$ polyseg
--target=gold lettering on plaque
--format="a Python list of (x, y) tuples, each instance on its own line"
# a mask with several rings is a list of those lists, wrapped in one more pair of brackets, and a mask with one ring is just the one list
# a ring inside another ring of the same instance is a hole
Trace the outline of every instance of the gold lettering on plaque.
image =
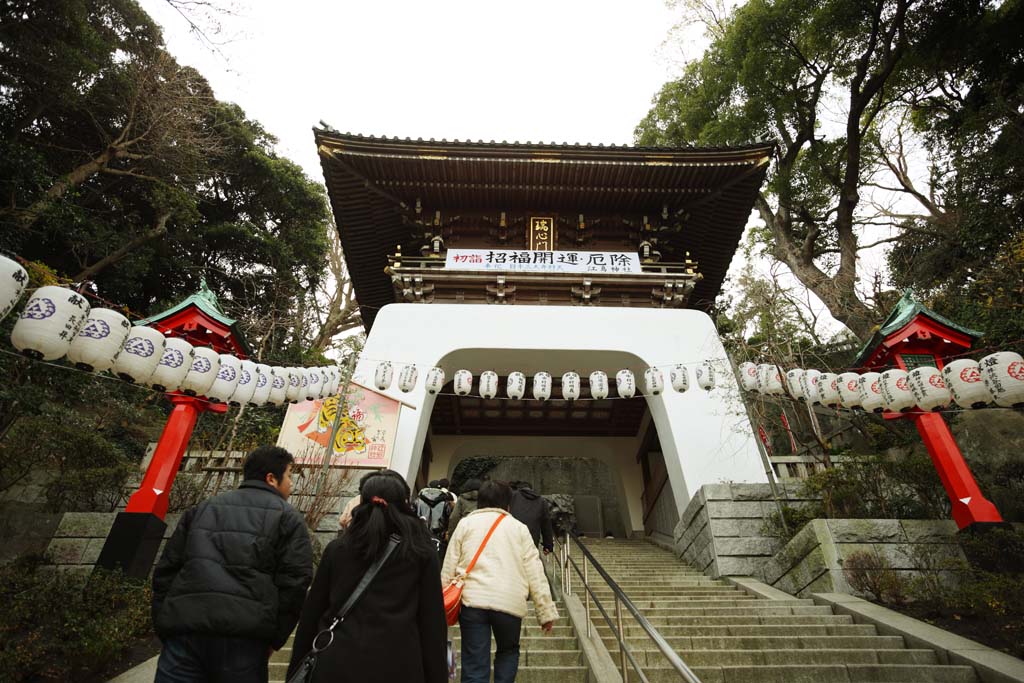
[(549, 217), (530, 217), (529, 222), (528, 247), (531, 250), (546, 251), (552, 251), (554, 248), (555, 226), (553, 218)]

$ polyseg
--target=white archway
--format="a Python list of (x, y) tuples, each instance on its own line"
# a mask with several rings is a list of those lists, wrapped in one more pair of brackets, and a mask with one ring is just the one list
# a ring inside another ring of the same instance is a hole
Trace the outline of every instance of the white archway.
[[(488, 368), (502, 375), (517, 370), (530, 374), (543, 370), (557, 376), (572, 369), (585, 378), (592, 370), (604, 370), (613, 378), (615, 372), (625, 366), (641, 381), (645, 369), (653, 364), (663, 368), (667, 379), (670, 365), (687, 363), (691, 388), (681, 395), (668, 387), (662, 395), (645, 397), (660, 440), (676, 505), (680, 514), (701, 485), (724, 482), (766, 482), (750, 423), (739, 401), (739, 390), (715, 327), (706, 313), (690, 310), (576, 307), (392, 304), (379, 311), (354, 375), (356, 380), (371, 387), (376, 364), (387, 359), (396, 365), (415, 364), (421, 377), (415, 389), (406, 395), (395, 386), (385, 393), (416, 407), (402, 409), (392, 467), (413, 480), (418, 468), (435, 398), (424, 391), (423, 378), (430, 367), (441, 366), (449, 377), (463, 366), (477, 375)], [(693, 370), (703, 360), (711, 360), (719, 369), (714, 390), (704, 391), (695, 385)]]

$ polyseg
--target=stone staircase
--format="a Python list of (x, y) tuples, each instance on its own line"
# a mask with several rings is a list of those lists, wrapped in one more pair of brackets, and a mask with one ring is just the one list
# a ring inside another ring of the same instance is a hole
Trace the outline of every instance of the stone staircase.
[[(672, 553), (644, 541), (582, 539), (584, 543), (619, 586), (704, 683), (831, 683), (907, 682), (974, 683), (978, 680), (971, 666), (940, 665), (933, 650), (908, 648), (902, 637), (879, 635), (874, 625), (854, 624), (850, 616), (834, 614), (831, 607), (814, 605), (812, 600), (769, 600), (755, 597), (721, 580), (712, 580), (674, 557)], [(680, 680), (635, 620), (623, 608), (623, 621), (627, 645), (651, 683)], [(592, 603), (589, 615), (615, 662), (619, 663), (619, 647), (613, 632)], [(592, 571), (594, 593), (614, 619), (612, 591)], [(582, 600), (581, 588), (577, 582), (572, 591)], [(583, 556), (575, 547), (572, 556), (579, 563)]]
[[(560, 618), (550, 634), (544, 634), (536, 622), (531, 602), (528, 615), (524, 618), (520, 646), (520, 658), (517, 683), (587, 683), (587, 667), (583, 664), (582, 653), (574, 631), (568, 619), (563, 605), (559, 605)], [(269, 683), (284, 683), (287, 666), (291, 656), (292, 638), (285, 646), (271, 657)], [(452, 640), (460, 670), (461, 663), (458, 657), (460, 634), (458, 626), (449, 627), (449, 636)], [(492, 639), (492, 656), (495, 648)]]

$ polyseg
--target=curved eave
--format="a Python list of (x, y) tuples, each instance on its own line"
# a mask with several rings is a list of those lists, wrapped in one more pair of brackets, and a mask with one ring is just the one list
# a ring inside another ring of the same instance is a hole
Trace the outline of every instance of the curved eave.
[(341, 134), (315, 129), (314, 133), (334, 214), (366, 328), (371, 326), (377, 309), (393, 301), (392, 285), (385, 271), (387, 257), (407, 235), (401, 219), (418, 198), (431, 209), (470, 210), (540, 209), (597, 214), (658, 214), (664, 206), (687, 215), (682, 244), (699, 264), (704, 278), (692, 292), (691, 307), (706, 310), (713, 305), (766, 173), (774, 144), (770, 142), (731, 148), (668, 148), (577, 145), (537, 145), (385, 139)]

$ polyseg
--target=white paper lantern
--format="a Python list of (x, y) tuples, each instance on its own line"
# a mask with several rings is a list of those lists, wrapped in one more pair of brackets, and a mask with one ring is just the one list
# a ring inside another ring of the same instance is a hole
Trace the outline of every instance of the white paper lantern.
[(914, 368), (908, 374), (908, 384), (914, 396), (917, 406), (923, 411), (938, 411), (948, 406), (952, 399), (941, 373), (937, 368), (930, 366)]
[(798, 400), (803, 399), (803, 391), (799, 381), (804, 373), (804, 369), (791, 369), (786, 372), (785, 377), (785, 383), (788, 394), (792, 397)]
[(260, 363), (255, 365), (256, 374), (255, 377), (255, 388), (252, 395), (249, 400), (249, 404), (257, 407), (265, 405), (269, 399), (273, 379), (270, 365)]
[(698, 386), (705, 390), (710, 390), (714, 388), (715, 384), (715, 375), (713, 367), (710, 362), (706, 361), (695, 369), (695, 375)]
[(11, 341), (14, 347), (26, 356), (39, 360), (51, 361), (63, 357), (88, 316), (90, 305), (83, 296), (69, 289), (53, 286), (45, 286), (34, 291), (11, 332)]
[(821, 374), (817, 369), (808, 369), (803, 372), (799, 379), (802, 397), (805, 402), (811, 405), (816, 403), (820, 403), (820, 399), (818, 385), (818, 379)]
[(773, 364), (763, 364), (758, 365), (757, 384), (757, 391), (763, 395), (784, 395), (785, 393), (783, 382), (783, 377), (778, 367)]
[(837, 374), (825, 372), (818, 376), (817, 381), (818, 394), (820, 403), (830, 408), (835, 408), (840, 405), (841, 401), (838, 385), (838, 378)]
[(318, 367), (303, 368), (305, 381), (303, 385), (304, 391), (303, 397), (307, 400), (314, 400), (319, 398), (322, 384), (322, 376)]
[(984, 357), (979, 361), (984, 383), (993, 397), (996, 404), (1003, 407), (1019, 407), (1024, 406), (1024, 359), (1021, 355), (1014, 352), (998, 352)]
[(206, 395), (215, 381), (220, 370), (221, 359), (219, 354), (210, 347), (195, 347), (193, 360), (190, 368), (180, 387), (183, 393), (193, 396), (200, 395)]
[(740, 364), (738, 368), (740, 383), (743, 390), (750, 392), (756, 391), (758, 386), (758, 368), (753, 362), (745, 362)]
[(0, 255), (0, 321), (4, 318), (15, 306), (22, 296), (29, 281), (28, 275), (22, 266), (12, 259)]
[(234, 393), (241, 378), (241, 360), (230, 354), (220, 354), (220, 368), (214, 381), (205, 395), (213, 402), (228, 402)]
[(634, 396), (636, 388), (634, 374), (629, 369), (622, 369), (616, 373), (616, 383), (617, 393), (620, 398), (630, 398)]
[(649, 367), (644, 371), (645, 390), (645, 394), (655, 396), (660, 394), (664, 389), (664, 378), (662, 372), (657, 367)]
[(861, 405), (860, 388), (860, 374), (853, 372), (847, 372), (839, 375), (837, 383), (841, 401), (842, 407), (849, 409), (860, 409)]
[(982, 408), (992, 401), (992, 395), (984, 383), (980, 366), (976, 361), (968, 359), (960, 359), (947, 364), (943, 369), (943, 378), (955, 402), (962, 408)]
[(860, 375), (859, 382), (860, 406), (866, 412), (881, 413), (884, 409), (880, 383), (881, 379), (880, 373), (874, 372), (868, 372)]
[(375, 385), (379, 391), (385, 391), (390, 388), (393, 378), (394, 371), (391, 361), (380, 361), (376, 368), (374, 378)]
[(285, 390), (287, 402), (296, 403), (304, 398), (303, 380), (305, 379), (305, 373), (302, 368), (292, 367), (285, 368), (287, 381)]
[(334, 366), (331, 369), (331, 382), (329, 390), (329, 396), (334, 396), (338, 395), (340, 389), (342, 376), (340, 367)]
[(403, 366), (399, 373), (398, 382), (399, 389), (405, 393), (409, 393), (415, 388), (418, 377), (418, 371), (415, 365), (408, 364)]
[(607, 398), (609, 393), (609, 383), (607, 374), (602, 371), (593, 371), (589, 377), (589, 386), (590, 396), (594, 399), (601, 400)]
[(329, 395), (330, 383), (330, 378), (327, 366), (320, 366), (316, 369), (319, 371), (320, 377), (319, 390), (317, 398), (324, 399)]
[(445, 385), (446, 376), (444, 370), (439, 367), (433, 367), (427, 373), (425, 377), (425, 387), (429, 395), (433, 395), (439, 393)]
[(533, 378), (533, 382), (532, 393), (535, 400), (545, 401), (550, 398), (552, 389), (552, 378), (550, 374), (546, 372), (537, 372)]
[(497, 395), (498, 389), (498, 375), (494, 371), (488, 370), (481, 373), (479, 384), (479, 392), (481, 397), (487, 399), (493, 399)]
[(908, 412), (917, 404), (909, 385), (908, 373), (901, 369), (891, 369), (881, 373), (880, 388), (883, 399), (883, 408), (888, 411), (895, 412)]
[(131, 329), (131, 324), (125, 316), (113, 310), (105, 308), (92, 308), (85, 322), (67, 350), (67, 360), (83, 371), (100, 372), (110, 369), (114, 364)]
[(134, 383), (145, 383), (156, 369), (162, 357), (165, 346), (165, 339), (163, 334), (157, 330), (146, 326), (133, 326), (129, 331), (128, 335), (116, 360), (112, 371), (123, 380)]
[(288, 367), (274, 366), (270, 370), (270, 388), (268, 400), (271, 404), (279, 406), (287, 402), (287, 393), (290, 377), (290, 373)]
[(510, 400), (521, 400), (525, 394), (527, 381), (525, 374), (515, 370), (508, 375), (506, 383), (506, 394)]
[(581, 387), (581, 379), (579, 374), (573, 371), (563, 373), (561, 385), (561, 391), (563, 399), (570, 401), (576, 400), (580, 397)]
[(232, 405), (238, 406), (250, 403), (256, 390), (259, 379), (259, 375), (256, 363), (249, 360), (244, 360), (240, 362), (238, 383), (228, 402)]
[(679, 393), (684, 393), (688, 390), (689, 384), (688, 375), (688, 371), (685, 365), (677, 364), (670, 371), (670, 382), (674, 390)]
[(470, 394), (472, 390), (473, 380), (472, 372), (467, 369), (459, 369), (453, 376), (453, 388), (456, 394), (460, 396), (465, 396)]
[(307, 368), (301, 367), (296, 367), (292, 369), (297, 372), (299, 376), (299, 390), (298, 401), (308, 400), (309, 374), (308, 376)]
[(165, 392), (176, 392), (190, 373), (195, 357), (195, 350), (190, 343), (182, 339), (174, 337), (164, 338), (164, 349), (156, 368), (146, 381), (149, 386), (158, 391)]

